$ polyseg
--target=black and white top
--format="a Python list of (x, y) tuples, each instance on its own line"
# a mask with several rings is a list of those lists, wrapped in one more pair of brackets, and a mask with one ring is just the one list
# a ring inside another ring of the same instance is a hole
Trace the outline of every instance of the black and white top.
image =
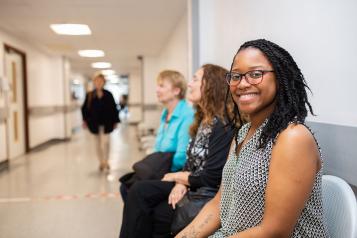
[[(260, 224), (263, 218), (265, 203), (265, 194), (269, 171), (273, 141), (270, 141), (265, 148), (257, 149), (262, 131), (267, 122), (267, 119), (256, 131), (246, 144), (242, 146), (240, 153), (237, 158), (235, 146), (230, 152), (228, 160), (223, 170), (221, 202), (220, 207), (221, 228), (215, 233), (210, 238), (226, 237), (256, 226)], [(324, 222), (321, 189), (322, 167), (316, 175), (313, 189), (296, 225), (291, 237), (295, 238), (302, 237), (324, 238), (328, 237), (326, 226)], [(238, 144), (243, 142), (247, 134), (250, 127), (250, 122), (241, 128), (238, 135)]]
[(207, 187), (218, 188), (220, 184), (222, 175), (222, 170), (227, 159), (231, 142), (233, 137), (233, 128), (222, 123), (218, 118), (215, 117), (211, 125), (203, 124), (200, 125), (196, 134), (196, 137), (190, 140), (187, 151), (187, 159), (183, 169), (183, 171), (190, 171), (189, 182), (191, 191), (201, 187), (205, 186)]

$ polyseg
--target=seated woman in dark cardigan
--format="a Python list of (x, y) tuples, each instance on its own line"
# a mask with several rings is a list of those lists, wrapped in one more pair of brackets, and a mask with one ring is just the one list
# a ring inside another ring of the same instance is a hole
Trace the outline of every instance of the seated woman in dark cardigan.
[(220, 66), (210, 65), (204, 65), (197, 71), (188, 85), (188, 98), (194, 105), (196, 109), (195, 118), (190, 130), (191, 139), (187, 151), (187, 160), (182, 171), (166, 174), (162, 180), (139, 181), (130, 190), (124, 208), (122, 225), (120, 233), (120, 238), (151, 237), (171, 237), (170, 233), (170, 229), (176, 204), (180, 201), (188, 190), (196, 190), (201, 187), (219, 188), (221, 180), (221, 175), (223, 167), (226, 161), (231, 141), (233, 137), (233, 127), (228, 123), (230, 115), (233, 115), (233, 104), (231, 98), (227, 98), (228, 104), (227, 111), (225, 112), (225, 103), (228, 86), (225, 80), (225, 74), (228, 72)]

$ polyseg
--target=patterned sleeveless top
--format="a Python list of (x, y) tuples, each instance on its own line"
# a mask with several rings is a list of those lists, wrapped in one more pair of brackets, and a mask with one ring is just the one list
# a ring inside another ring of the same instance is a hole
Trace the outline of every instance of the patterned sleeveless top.
[[(226, 237), (256, 226), (260, 224), (263, 218), (265, 203), (265, 192), (268, 179), (273, 141), (270, 141), (265, 148), (257, 149), (262, 131), (267, 122), (267, 119), (256, 131), (246, 144), (242, 146), (237, 159), (235, 147), (230, 151), (228, 160), (223, 170), (221, 202), (220, 206), (221, 228), (210, 237), (215, 238), (222, 237)], [(322, 168), (316, 175), (312, 192), (303, 210), (291, 236), (293, 238), (303, 237), (324, 238), (329, 237), (323, 217), (322, 197), (321, 190)], [(246, 123), (240, 130), (238, 134), (238, 144), (243, 142), (247, 134), (250, 127), (250, 123)]]
[(183, 168), (183, 171), (190, 171), (192, 176), (199, 176), (204, 169), (204, 167), (207, 161), (207, 155), (209, 151), (209, 140), (213, 130), (213, 128), (217, 122), (218, 119), (215, 117), (212, 121), (212, 125), (208, 125), (201, 123), (196, 134), (195, 138), (191, 138), (189, 142), (188, 147), (186, 154), (187, 154), (187, 159)]

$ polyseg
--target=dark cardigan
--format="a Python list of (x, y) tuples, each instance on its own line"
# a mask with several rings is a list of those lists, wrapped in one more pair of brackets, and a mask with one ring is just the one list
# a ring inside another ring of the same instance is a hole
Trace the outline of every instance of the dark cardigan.
[(112, 95), (109, 91), (103, 89), (103, 96), (100, 98), (97, 97), (95, 90), (87, 93), (85, 101), (81, 108), (83, 120), (85, 121), (91, 133), (98, 134), (99, 126), (104, 126), (104, 132), (108, 133), (112, 132), (115, 124), (120, 122), (118, 114), (117, 106)]

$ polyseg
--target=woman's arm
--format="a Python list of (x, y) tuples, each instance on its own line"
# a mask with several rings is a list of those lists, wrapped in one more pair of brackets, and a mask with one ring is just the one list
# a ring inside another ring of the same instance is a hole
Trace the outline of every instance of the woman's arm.
[(112, 94), (108, 91), (107, 91), (110, 103), (110, 107), (111, 111), (110, 114), (111, 112), (112, 121), (114, 124), (115, 125), (120, 122), (119, 116), (119, 112), (117, 108), (117, 105)]
[(192, 176), (190, 171), (184, 171), (173, 173), (169, 173), (164, 176), (162, 180), (165, 181), (169, 181), (183, 184), (189, 186), (194, 189), (204, 186), (213, 187), (217, 187), (220, 183), (222, 174), (222, 170), (226, 161), (229, 152), (230, 146), (233, 136), (233, 128), (225, 126), (222, 122), (218, 120), (215, 124), (209, 139), (208, 152), (205, 159), (205, 163), (199, 175)]
[(250, 238), (290, 237), (305, 205), (311, 193), (314, 183), (316, 174), (321, 166), (319, 156), (319, 152), (315, 141), (309, 130), (304, 125), (289, 125), (278, 137), (276, 143), (273, 147), (268, 180), (266, 191), (266, 199), (263, 220), (259, 226), (248, 229), (231, 237)]
[(192, 222), (183, 230), (179, 234), (174, 237), (178, 238), (201, 238), (207, 237), (215, 232), (220, 226), (220, 208), (221, 192), (221, 188), (217, 193), (215, 197), (206, 204)]
[(90, 92), (88, 92), (85, 97), (85, 100), (81, 107), (82, 118), (83, 122), (86, 122), (88, 117), (88, 104), (89, 96)]
[(191, 173), (187, 171), (182, 171), (180, 172), (168, 173), (163, 176), (162, 181), (174, 182), (185, 185), (189, 186), (189, 182), (188, 180), (189, 176)]

